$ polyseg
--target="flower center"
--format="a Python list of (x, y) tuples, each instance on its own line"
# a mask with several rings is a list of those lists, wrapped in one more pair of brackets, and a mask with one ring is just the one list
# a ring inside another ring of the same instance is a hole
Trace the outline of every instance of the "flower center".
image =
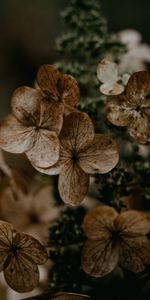
[(14, 255), (15, 256), (20, 249), (21, 249), (19, 245), (15, 244), (12, 244), (10, 248), (10, 250)]
[(37, 215), (33, 213), (34, 214), (30, 214), (29, 217), (29, 219), (32, 224), (38, 224), (39, 222), (39, 220)]
[(75, 163), (79, 160), (79, 156), (77, 152), (76, 151), (72, 151), (71, 158), (74, 163)]
[(118, 231), (111, 231), (111, 241), (115, 243), (119, 241), (121, 239), (120, 234), (120, 232)]

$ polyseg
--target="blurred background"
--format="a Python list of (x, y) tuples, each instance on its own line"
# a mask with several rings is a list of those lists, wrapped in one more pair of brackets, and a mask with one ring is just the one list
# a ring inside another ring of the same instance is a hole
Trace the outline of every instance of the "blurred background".
[[(7, 114), (10, 108), (9, 107), (10, 96), (15, 88), (22, 85), (31, 85), (33, 82), (39, 65), (46, 63), (53, 63), (59, 56), (56, 50), (55, 45), (56, 37), (61, 35), (61, 32), (65, 29), (61, 20), (60, 13), (66, 6), (69, 0), (15, 0), (0, 0), (0, 108), (0, 118)], [(132, 28), (136, 29), (142, 33), (144, 42), (150, 43), (150, 20), (149, 16), (150, 4), (150, 0), (128, 0), (124, 1), (116, 0), (100, 0), (103, 14), (105, 15), (108, 21), (109, 29), (116, 32), (128, 28)]]

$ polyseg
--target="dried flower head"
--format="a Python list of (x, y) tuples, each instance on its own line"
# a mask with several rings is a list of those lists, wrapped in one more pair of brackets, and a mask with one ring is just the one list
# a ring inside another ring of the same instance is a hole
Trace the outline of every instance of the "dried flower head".
[(150, 222), (146, 218), (143, 213), (134, 210), (128, 211), (118, 214), (114, 208), (106, 206), (100, 206), (93, 209), (86, 215), (82, 226), (87, 239), (83, 248), (82, 259), (82, 265), (85, 272), (94, 277), (100, 277), (106, 275), (112, 271), (118, 264), (124, 268), (133, 272), (140, 272), (144, 270), (146, 264), (150, 264), (150, 242), (146, 235), (150, 230)]
[(124, 87), (126, 83), (129, 78), (129, 75), (127, 74), (122, 75), (122, 77), (119, 73), (119, 70), (117, 65), (111, 58), (107, 57), (106, 57), (98, 64), (97, 71), (97, 76), (99, 80), (102, 84), (100, 87), (100, 92), (104, 94), (105, 95), (117, 95), (121, 94), (124, 90)]
[(29, 235), (22, 233), (16, 231), (11, 224), (0, 220), (0, 270), (3, 270), (5, 279), (9, 286), (16, 291), (21, 293), (30, 291), (38, 285), (39, 279), (39, 271), (37, 265), (44, 264), (48, 257), (47, 252), (44, 246), (37, 240)]
[(51, 166), (58, 160), (59, 156), (59, 142), (58, 135), (61, 129), (63, 121), (63, 117), (62, 106), (60, 103), (54, 103), (54, 100), (49, 101), (49, 99), (43, 96), (42, 92), (38, 88), (37, 90), (32, 88), (26, 87), (20, 87), (13, 94), (11, 103), (12, 105), (12, 114), (11, 114), (5, 118), (0, 127), (0, 147), (5, 150), (9, 152), (16, 153), (25, 153), (30, 161), (38, 166), (45, 167)]
[(118, 151), (118, 147), (114, 141), (109, 137), (105, 135), (101, 134), (95, 134), (93, 125), (91, 120), (86, 113), (77, 112), (73, 112), (68, 115), (64, 120), (63, 128), (60, 134), (60, 158), (54, 166), (50, 168), (35, 168), (39, 171), (50, 175), (59, 174), (59, 179), (58, 186), (60, 195), (64, 202), (71, 205), (79, 205), (86, 195), (89, 185), (89, 174), (98, 173), (106, 173), (116, 166), (119, 158)]
[(54, 295), (49, 296), (43, 295), (41, 295), (29, 298), (23, 299), (21, 300), (29, 300), (27, 299), (32, 300), (36, 299), (39, 300), (41, 299), (46, 300), (90, 300), (90, 297), (86, 295), (71, 293), (65, 293), (61, 292), (59, 293), (58, 293)]
[(60, 210), (59, 208), (55, 206), (53, 193), (51, 185), (43, 185), (30, 192), (26, 193), (25, 194), (22, 190), (22, 194), (17, 194), (17, 201), (15, 201), (13, 195), (13, 191), (10, 185), (6, 185), (0, 192), (0, 204), (1, 218), (6, 221), (11, 223), (17, 230), (23, 231), (30, 234), (42, 242), (45, 237), (51, 222), (55, 220), (58, 217)]
[(79, 88), (77, 82), (72, 76), (67, 74), (63, 74), (53, 66), (51, 65), (46, 64), (41, 66), (37, 74), (37, 83), (39, 88), (45, 96), (46, 97), (53, 100), (57, 103), (61, 103), (63, 104), (64, 112), (65, 115), (74, 110), (80, 98), (80, 93)]
[(106, 104), (106, 112), (108, 120), (113, 124), (117, 126), (128, 126), (129, 133), (138, 143), (145, 144), (146, 142), (150, 142), (150, 74), (145, 71), (141, 71), (133, 74), (130, 78), (127, 84), (124, 95), (115, 96), (108, 100)]

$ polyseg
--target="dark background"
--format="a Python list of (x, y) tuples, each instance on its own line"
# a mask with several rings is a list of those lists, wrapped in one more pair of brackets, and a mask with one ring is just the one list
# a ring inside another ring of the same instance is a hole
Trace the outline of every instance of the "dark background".
[[(0, 117), (4, 116), (8, 112), (11, 93), (17, 87), (21, 85), (31, 85), (33, 81), (39, 66), (44, 63), (52, 63), (59, 57), (55, 49), (55, 40), (57, 36), (59, 36), (64, 29), (60, 16), (60, 12), (70, 0), (0, 0)], [(138, 30), (142, 33), (144, 41), (150, 44), (150, 0), (127, 0), (123, 1), (115, 0), (104, 0), (100, 1), (103, 13), (108, 20), (109, 27), (111, 31), (119, 31), (128, 28), (133, 28)]]

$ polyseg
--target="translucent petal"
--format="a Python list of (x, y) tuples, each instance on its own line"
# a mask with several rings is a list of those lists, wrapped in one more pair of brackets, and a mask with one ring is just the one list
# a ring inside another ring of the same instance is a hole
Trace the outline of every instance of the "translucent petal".
[(96, 134), (90, 146), (82, 150), (79, 154), (79, 158), (80, 158), (79, 162), (81, 167), (85, 172), (90, 174), (95, 173), (106, 173), (113, 169), (116, 165), (118, 163), (119, 157), (118, 146), (114, 140), (107, 136), (102, 134)]

